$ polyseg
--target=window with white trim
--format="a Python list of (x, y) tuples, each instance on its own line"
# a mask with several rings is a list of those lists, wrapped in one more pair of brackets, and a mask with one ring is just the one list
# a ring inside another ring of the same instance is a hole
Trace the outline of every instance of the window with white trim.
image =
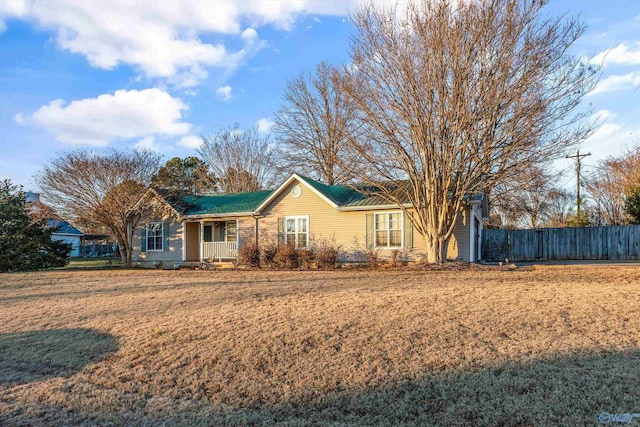
[(146, 236), (147, 246), (147, 251), (163, 251), (163, 230), (164, 224), (161, 222), (151, 222), (147, 224)]
[(309, 234), (308, 230), (309, 216), (294, 216), (292, 217), (285, 217), (284, 222), (285, 231), (284, 235), (286, 244), (293, 244), (295, 248), (305, 248), (309, 246)]
[(225, 228), (226, 232), (226, 242), (236, 242), (237, 240), (237, 222), (238, 221), (235, 220), (231, 221), (227, 221), (226, 224)]
[(380, 248), (402, 248), (403, 230), (403, 221), (402, 212), (389, 212), (387, 213), (375, 213), (374, 225), (375, 247)]

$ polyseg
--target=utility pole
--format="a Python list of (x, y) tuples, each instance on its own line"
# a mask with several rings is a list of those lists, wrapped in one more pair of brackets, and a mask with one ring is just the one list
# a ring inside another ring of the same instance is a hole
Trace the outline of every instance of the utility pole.
[(576, 155), (566, 156), (566, 158), (576, 158), (576, 165), (577, 187), (577, 215), (580, 219), (580, 210), (582, 202), (580, 193), (581, 185), (581, 159), (591, 155), (591, 153), (581, 154), (579, 150), (578, 150)]

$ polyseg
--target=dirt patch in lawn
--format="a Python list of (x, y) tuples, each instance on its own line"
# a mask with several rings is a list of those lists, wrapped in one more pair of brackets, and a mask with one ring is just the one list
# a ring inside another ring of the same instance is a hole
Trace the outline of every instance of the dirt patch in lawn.
[[(438, 424), (445, 425), (596, 424), (600, 413), (640, 412), (640, 269), (636, 266), (558, 266), (508, 270), (491, 269), (423, 271), (410, 270), (386, 271), (345, 270), (297, 272), (259, 271), (66, 271), (0, 275), (0, 347), (13, 348), (21, 336), (31, 336), (26, 347), (9, 357), (0, 352), (0, 424), (204, 425), (317, 424), (357, 425)], [(69, 338), (80, 335), (71, 353), (89, 353), (79, 362), (44, 364), (65, 354), (53, 344), (52, 357), (36, 335), (66, 330)], [(35, 372), (25, 380), (14, 380), (22, 364)]]

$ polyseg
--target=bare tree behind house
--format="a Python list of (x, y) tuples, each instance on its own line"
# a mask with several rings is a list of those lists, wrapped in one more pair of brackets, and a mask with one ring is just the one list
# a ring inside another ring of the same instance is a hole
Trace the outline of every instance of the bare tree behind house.
[(617, 225), (628, 224), (632, 218), (627, 209), (627, 200), (640, 186), (640, 145), (628, 150), (617, 157), (612, 156), (603, 161), (599, 162), (594, 173), (587, 177), (587, 187), (593, 201), (595, 211), (599, 217), (600, 223), (608, 225)]
[[(352, 18), (357, 30), (351, 49), (352, 64), (339, 85), (361, 112), (360, 119), (368, 137), (352, 142), (360, 163), (358, 179), (372, 186), (379, 195), (403, 209), (413, 209), (414, 229), (426, 239), (428, 262), (445, 262), (456, 219), (470, 195), (490, 191), (495, 184), (544, 161), (559, 157), (590, 133), (590, 126), (582, 124), (589, 112), (576, 109), (585, 93), (593, 89), (595, 69), (568, 54), (568, 50), (583, 32), (583, 26), (573, 19), (545, 17), (541, 11), (546, 2), (537, 0), (506, 0), (472, 1), (427, 0), (409, 4), (404, 14), (392, 9), (378, 9), (370, 4), (356, 12)], [(388, 185), (401, 180), (403, 185)]]
[(261, 134), (256, 127), (248, 129), (241, 129), (237, 123), (231, 127), (218, 129), (220, 130), (207, 136), (203, 136), (203, 141), (199, 149), (198, 153), (212, 174), (216, 177), (219, 191), (226, 193), (233, 193), (257, 191), (273, 187), (279, 180), (281, 176), (276, 167), (277, 156), (278, 152), (269, 135)]
[(534, 166), (518, 175), (499, 183), (493, 188), (491, 204), (493, 210), (501, 215), (503, 224), (510, 227), (523, 228), (534, 228), (545, 226), (550, 214), (551, 206), (551, 194), (555, 194), (559, 191), (555, 186), (562, 174), (551, 172), (548, 167)]
[(355, 165), (347, 154), (348, 140), (359, 137), (361, 122), (355, 121), (359, 112), (349, 97), (339, 90), (338, 85), (343, 73), (332, 65), (322, 62), (316, 68), (315, 73), (302, 73), (296, 78), (288, 82), (283, 95), (283, 102), (275, 117), (274, 133), (278, 136), (283, 160), (283, 166), (290, 171), (297, 171), (329, 185), (348, 183), (353, 178)]
[(147, 151), (138, 151), (124, 152), (114, 150), (103, 154), (82, 150), (76, 150), (61, 155), (46, 166), (36, 175), (36, 179), (43, 193), (43, 197), (62, 217), (82, 226), (105, 226), (115, 237), (119, 246), (122, 259), (125, 265), (130, 266), (132, 261), (133, 235), (148, 207), (143, 203), (137, 203), (145, 192), (153, 174), (157, 172), (160, 162), (160, 155)]
[(548, 227), (564, 227), (568, 226), (570, 218), (574, 215), (575, 194), (563, 189), (554, 189), (547, 194), (548, 200), (548, 211), (546, 220), (544, 225)]

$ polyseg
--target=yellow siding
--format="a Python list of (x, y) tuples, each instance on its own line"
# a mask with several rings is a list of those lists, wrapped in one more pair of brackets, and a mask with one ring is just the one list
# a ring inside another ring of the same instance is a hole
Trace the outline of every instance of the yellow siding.
[[(274, 200), (262, 211), (263, 218), (259, 219), (259, 233), (260, 239), (277, 239), (278, 218), (289, 216), (309, 216), (309, 223), (310, 241), (324, 239), (332, 240), (347, 253), (347, 258), (354, 259), (354, 255), (362, 252), (366, 247), (366, 215), (375, 212), (390, 212), (395, 210), (339, 211), (304, 184), (294, 181)], [(450, 242), (448, 250), (448, 258), (469, 260), (469, 230), (468, 226), (469, 210), (467, 210), (457, 218), (453, 236)], [(411, 260), (424, 260), (426, 253), (426, 242), (423, 236), (414, 231), (413, 236), (413, 248), (407, 251)], [(291, 189), (298, 184), (303, 189), (301, 197), (295, 198), (291, 193)], [(390, 257), (393, 249), (384, 249), (379, 251), (383, 258)]]
[[(393, 209), (385, 210), (353, 211), (339, 211), (305, 185), (294, 181), (274, 200), (261, 212), (264, 217), (260, 219), (259, 228), (260, 239), (277, 239), (278, 225), (278, 219), (287, 216), (309, 216), (309, 226), (310, 240), (328, 239), (340, 246), (348, 259), (358, 260), (362, 258), (362, 251), (366, 249), (367, 215), (376, 212), (393, 212)], [(426, 253), (427, 247), (424, 237), (414, 230), (413, 235), (413, 248), (407, 251), (411, 260), (424, 260)], [(302, 195), (296, 199), (291, 193), (291, 189), (298, 184), (302, 189)], [(390, 257), (393, 249), (381, 249), (379, 254), (384, 258)]]
[(256, 220), (252, 217), (239, 217), (238, 220), (238, 248), (242, 247), (251, 241), (255, 241), (255, 224)]
[[(366, 240), (366, 212), (360, 211), (344, 212), (338, 211), (305, 185), (294, 181), (271, 203), (262, 212), (263, 217), (259, 223), (259, 234), (261, 239), (277, 239), (277, 218), (288, 216), (309, 216), (309, 226), (310, 240), (330, 239), (346, 251), (365, 248)], [(303, 189), (301, 197), (295, 198), (291, 195), (291, 189), (297, 184)]]

